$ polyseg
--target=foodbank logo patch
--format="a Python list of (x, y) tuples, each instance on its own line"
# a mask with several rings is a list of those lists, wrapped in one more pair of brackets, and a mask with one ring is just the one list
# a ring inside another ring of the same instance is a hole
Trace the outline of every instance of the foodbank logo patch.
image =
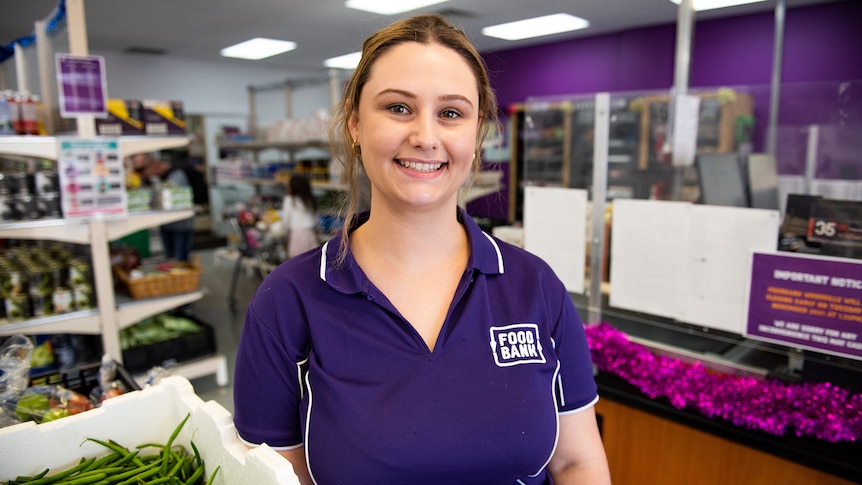
[(539, 337), (538, 326), (534, 323), (520, 323), (490, 328), (490, 344), (496, 365), (502, 367), (526, 364), (546, 362)]

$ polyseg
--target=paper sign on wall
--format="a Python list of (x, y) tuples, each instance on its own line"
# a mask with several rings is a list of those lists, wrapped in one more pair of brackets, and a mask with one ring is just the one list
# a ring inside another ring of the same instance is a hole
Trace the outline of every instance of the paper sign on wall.
[(674, 120), (672, 144), (672, 166), (682, 167), (693, 166), (696, 153), (699, 124), (700, 97), (685, 95), (677, 95), (674, 99)]

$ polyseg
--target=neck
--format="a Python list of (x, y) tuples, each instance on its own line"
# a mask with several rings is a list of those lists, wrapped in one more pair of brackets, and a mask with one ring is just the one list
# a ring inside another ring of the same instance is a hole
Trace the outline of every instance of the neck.
[(419, 213), (405, 213), (401, 211), (390, 211), (383, 208), (372, 209), (369, 219), (351, 235), (351, 245), (355, 254), (360, 261), (364, 258), (372, 258), (407, 267), (435, 265), (448, 260), (453, 256), (466, 254), (468, 246), (467, 236), (464, 228), (457, 219), (455, 207), (446, 209)]

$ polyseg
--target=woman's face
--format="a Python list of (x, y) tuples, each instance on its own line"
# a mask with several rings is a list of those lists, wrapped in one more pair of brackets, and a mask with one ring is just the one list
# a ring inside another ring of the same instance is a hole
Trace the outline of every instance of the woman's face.
[(349, 121), (350, 132), (361, 148), (362, 162), (372, 185), (372, 204), (388, 203), (400, 208), (407, 207), (426, 208), (457, 203), (457, 191), (471, 170), (479, 126), (479, 99), (476, 79), (466, 61), (451, 49), (439, 45), (408, 42), (394, 47), (378, 58), (371, 70), (371, 74), (360, 95), (358, 110)]

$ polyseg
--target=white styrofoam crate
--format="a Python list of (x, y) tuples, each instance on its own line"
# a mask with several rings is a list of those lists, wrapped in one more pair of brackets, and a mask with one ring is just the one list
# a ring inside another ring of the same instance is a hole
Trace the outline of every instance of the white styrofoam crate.
[(237, 438), (231, 413), (215, 401), (205, 402), (195, 394), (191, 383), (184, 377), (172, 376), (164, 379), (157, 385), (106, 400), (99, 408), (43, 424), (27, 422), (0, 429), (0, 481), (10, 480), (20, 475), (33, 475), (47, 468), (53, 472), (60, 471), (77, 463), (80, 458), (106, 454), (105, 448), (85, 438), (94, 438), (106, 441), (110, 439), (129, 449), (144, 443), (166, 443), (173, 431), (186, 415), (191, 416), (174, 442), (183, 445), (191, 452), (190, 441), (194, 442), (205, 463), (207, 477), (219, 466), (220, 470), (214, 483), (218, 485), (249, 483), (264, 485), (299, 485), (290, 463), (266, 445), (250, 450)]

